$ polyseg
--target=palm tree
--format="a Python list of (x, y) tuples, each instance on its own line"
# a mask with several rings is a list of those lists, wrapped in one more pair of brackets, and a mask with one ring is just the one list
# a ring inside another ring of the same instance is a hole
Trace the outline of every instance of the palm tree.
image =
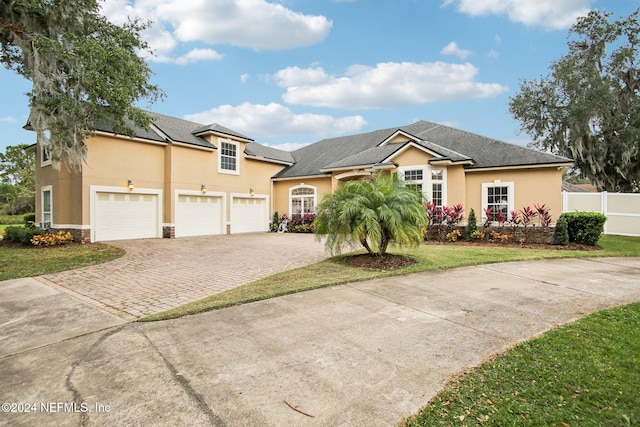
[(341, 251), (344, 246), (354, 247), (361, 245), (373, 256), (386, 254), (389, 243), (417, 246), (423, 239), (423, 231), (427, 226), (426, 216), (420, 193), (406, 186), (394, 176), (383, 173), (379, 173), (370, 179), (350, 181), (340, 185), (334, 192), (325, 196), (317, 208), (317, 215), (314, 223), (316, 238), (319, 240), (326, 236), (326, 246), (332, 253)]

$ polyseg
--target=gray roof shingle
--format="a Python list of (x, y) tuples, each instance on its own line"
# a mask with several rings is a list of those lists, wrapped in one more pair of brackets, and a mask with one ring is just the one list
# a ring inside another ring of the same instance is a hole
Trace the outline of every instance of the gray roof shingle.
[(250, 156), (253, 156), (282, 163), (293, 164), (294, 160), (290, 152), (284, 151), (253, 142), (245, 145), (245, 153)]
[(419, 138), (416, 143), (437, 154), (437, 159), (458, 162), (470, 162), (463, 167), (467, 169), (477, 169), (499, 167), (532, 166), (546, 164), (563, 164), (571, 162), (570, 159), (534, 150), (427, 121), (419, 121), (412, 124), (395, 128), (388, 128), (366, 133), (322, 140), (297, 150), (291, 153), (296, 163), (277, 174), (274, 178), (285, 178), (326, 174), (328, 169), (355, 167), (380, 163), (393, 154), (397, 150), (403, 147), (405, 143), (379, 145), (399, 130)]

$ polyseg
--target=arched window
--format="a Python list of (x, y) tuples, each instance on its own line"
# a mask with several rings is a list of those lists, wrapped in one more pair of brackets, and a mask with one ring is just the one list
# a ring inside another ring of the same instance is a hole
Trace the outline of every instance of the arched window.
[(290, 215), (298, 214), (315, 213), (317, 194), (317, 190), (315, 186), (301, 185), (290, 188)]

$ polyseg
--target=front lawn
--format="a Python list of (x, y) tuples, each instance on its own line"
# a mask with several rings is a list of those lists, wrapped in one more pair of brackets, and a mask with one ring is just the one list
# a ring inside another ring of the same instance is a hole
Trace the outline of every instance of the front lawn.
[(409, 256), (418, 262), (396, 269), (365, 269), (350, 266), (347, 262), (348, 255), (335, 257), (312, 265), (281, 273), (213, 295), (198, 301), (186, 304), (170, 310), (145, 317), (143, 321), (164, 320), (239, 304), (251, 302), (302, 291), (376, 278), (466, 266), (500, 262), (575, 257), (620, 256), (640, 256), (640, 238), (622, 236), (604, 235), (598, 243), (603, 249), (596, 251), (588, 251), (545, 249), (530, 249), (514, 247), (488, 246), (430, 245), (422, 245), (416, 249), (392, 250), (393, 253)]
[(84, 245), (76, 244), (47, 247), (19, 246), (11, 244), (0, 244), (0, 281), (4, 280), (48, 274), (98, 264), (118, 258), (125, 254), (123, 249), (103, 244), (88, 244)]
[(401, 425), (406, 427), (435, 426), (619, 426), (640, 424), (640, 394), (637, 389), (640, 382), (640, 302), (595, 313), (574, 323), (548, 332), (539, 337), (523, 343), (462, 376), (447, 386), (418, 414), (403, 421)]

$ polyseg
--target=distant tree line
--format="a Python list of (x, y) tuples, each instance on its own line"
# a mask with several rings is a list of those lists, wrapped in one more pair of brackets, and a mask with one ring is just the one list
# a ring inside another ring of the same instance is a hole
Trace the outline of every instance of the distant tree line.
[(0, 154), (0, 214), (16, 215), (28, 213), (35, 211), (35, 153), (26, 151), (28, 144), (19, 144), (19, 145), (7, 147), (5, 152)]

